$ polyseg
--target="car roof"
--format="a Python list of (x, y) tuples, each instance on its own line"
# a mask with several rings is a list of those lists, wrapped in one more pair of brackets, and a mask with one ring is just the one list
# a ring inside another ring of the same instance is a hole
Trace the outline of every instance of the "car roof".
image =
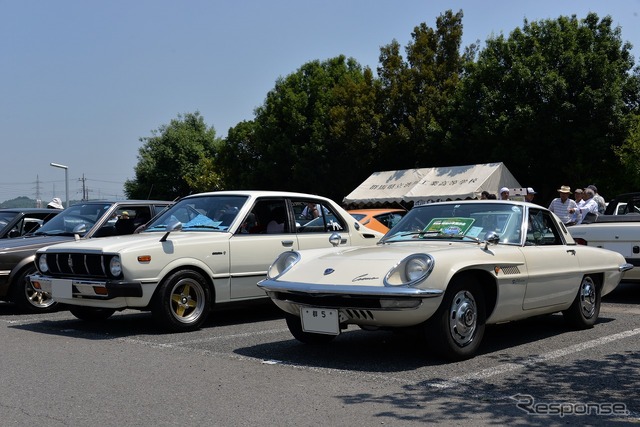
[(86, 204), (116, 204), (114, 203), (121, 204), (162, 204), (173, 203), (172, 201), (152, 200), (131, 200), (91, 200), (75, 203), (71, 206)]
[(62, 210), (60, 209), (38, 208), (0, 208), (0, 212), (4, 212), (29, 213), (52, 213), (59, 212)]
[(222, 191), (208, 192), (193, 194), (185, 197), (183, 199), (203, 196), (222, 195), (237, 195), (259, 197), (280, 197), (303, 198), (314, 198), (316, 199), (331, 200), (326, 197), (312, 194), (295, 192), (262, 190), (243, 190), (235, 191), (226, 190)]

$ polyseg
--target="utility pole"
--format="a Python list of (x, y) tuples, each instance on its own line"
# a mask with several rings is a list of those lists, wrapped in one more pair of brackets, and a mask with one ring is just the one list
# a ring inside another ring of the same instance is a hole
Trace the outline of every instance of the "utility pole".
[(82, 178), (81, 178), (78, 180), (82, 182), (82, 201), (87, 201), (88, 199), (88, 190), (86, 187), (86, 179), (83, 172)]

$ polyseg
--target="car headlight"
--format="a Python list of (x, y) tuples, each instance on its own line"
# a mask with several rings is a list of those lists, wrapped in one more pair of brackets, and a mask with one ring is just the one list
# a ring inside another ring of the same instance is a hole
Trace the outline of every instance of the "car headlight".
[(109, 270), (110, 274), (114, 277), (118, 277), (121, 276), (122, 272), (122, 268), (120, 258), (119, 256), (112, 256), (109, 262)]
[(414, 254), (405, 258), (388, 272), (384, 279), (385, 286), (413, 286), (427, 278), (433, 269), (435, 261), (434, 261), (433, 257), (427, 254)]
[(49, 270), (46, 258), (46, 254), (40, 254), (38, 257), (38, 267), (39, 271), (43, 273), (47, 273)]
[(277, 278), (288, 270), (300, 260), (300, 254), (297, 252), (289, 251), (281, 254), (268, 269), (267, 278), (272, 279)]

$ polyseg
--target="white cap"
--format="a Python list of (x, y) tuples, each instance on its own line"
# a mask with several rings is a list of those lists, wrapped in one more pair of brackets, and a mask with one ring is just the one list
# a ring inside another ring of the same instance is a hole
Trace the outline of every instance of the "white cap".
[(537, 194), (535, 190), (531, 187), (528, 187), (527, 190), (527, 194)]
[(506, 192), (510, 192), (509, 188), (505, 187), (503, 187), (500, 189), (500, 193)]

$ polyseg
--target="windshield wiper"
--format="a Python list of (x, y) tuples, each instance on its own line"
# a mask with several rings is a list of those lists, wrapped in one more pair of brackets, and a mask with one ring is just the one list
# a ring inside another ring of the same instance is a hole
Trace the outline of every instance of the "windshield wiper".
[(214, 229), (219, 230), (220, 228), (221, 227), (210, 225), (201, 224), (199, 225), (194, 225), (188, 226), (190, 225), (185, 225), (183, 226), (183, 230), (185, 230), (195, 228), (199, 228)]
[(422, 239), (442, 239), (453, 238), (462, 240), (466, 238), (478, 243), (482, 242), (482, 240), (476, 237), (463, 234), (459, 234), (445, 233), (441, 231), (417, 231), (413, 232), (408, 232), (395, 234), (384, 240), (385, 242), (396, 237), (403, 237), (408, 236), (415, 235)]

